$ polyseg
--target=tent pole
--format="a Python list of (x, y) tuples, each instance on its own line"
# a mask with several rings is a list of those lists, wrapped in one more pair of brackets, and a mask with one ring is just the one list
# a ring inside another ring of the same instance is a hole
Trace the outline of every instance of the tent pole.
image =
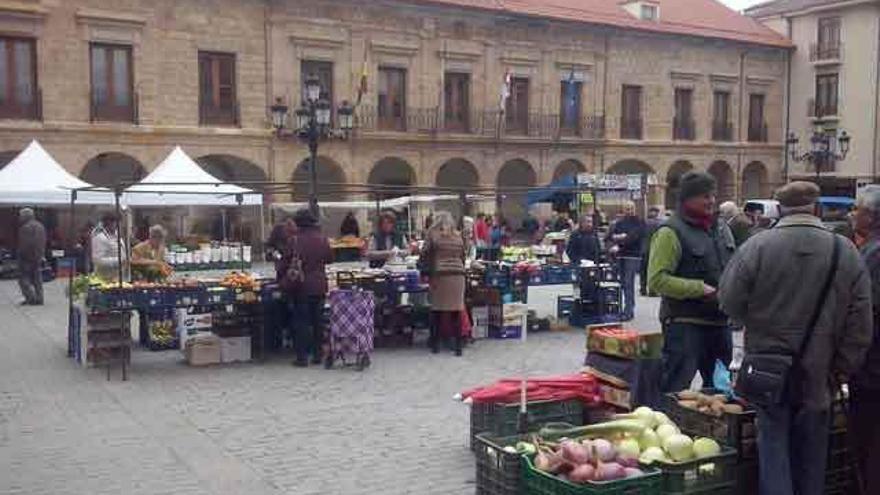
[[(262, 201), (259, 207), (260, 219), (260, 244), (261, 248), (260, 251), (261, 259), (265, 259), (265, 254), (264, 252), (265, 248), (264, 243), (266, 239), (265, 230), (266, 225), (265, 222), (265, 210)], [(255, 256), (255, 250), (252, 245), (251, 256), (252, 260), (257, 259)]]
[[(72, 285), (76, 269), (76, 263), (74, 259), (73, 264), (68, 273), (68, 340), (68, 357), (74, 357), (75, 351), (69, 344), (75, 340), (70, 338), (72, 333), (75, 329), (73, 325), (74, 318), (73, 313), (74, 306), (73, 303), (73, 289)], [(75, 234), (75, 203), (77, 194), (77, 190), (72, 190), (71, 195), (70, 206), (69, 233), (67, 245), (71, 247)]]
[(123, 282), (122, 250), (122, 232), (119, 224), (121, 220), (120, 195), (120, 191), (115, 189), (114, 194), (115, 202), (115, 206), (117, 245), (118, 284), (121, 289)]
[[(243, 228), (244, 222), (242, 217), (242, 221), (239, 221), (239, 253), (241, 265), (241, 270), (243, 274), (246, 270), (246, 266), (244, 258), (244, 233)], [(240, 210), (243, 200), (243, 195), (239, 193), (240, 194), (236, 194), (236, 201)]]

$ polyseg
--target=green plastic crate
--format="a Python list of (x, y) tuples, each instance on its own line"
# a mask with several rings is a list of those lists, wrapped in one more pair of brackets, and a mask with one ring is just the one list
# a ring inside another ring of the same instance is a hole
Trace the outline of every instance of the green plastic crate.
[(663, 473), (663, 494), (668, 495), (713, 494), (733, 494), (737, 487), (737, 450), (723, 446), (720, 455), (679, 463), (666, 463), (658, 461), (650, 465), (659, 468)]
[(476, 458), (476, 495), (523, 495), (522, 454), (503, 451), (505, 446), (514, 445), (521, 440), (528, 440), (528, 435), (521, 435), (502, 437), (496, 437), (486, 434), (476, 436), (474, 453)]
[[(471, 449), (476, 448), (476, 435), (486, 433), (496, 437), (516, 436), (518, 427), (519, 404), (475, 403), (471, 405), (470, 417), (471, 429)], [(566, 423), (576, 426), (582, 425), (584, 420), (584, 409), (583, 404), (579, 399), (558, 401), (541, 401), (529, 402), (527, 409), (529, 431), (533, 431), (546, 423)]]
[(544, 472), (537, 470), (533, 465), (531, 457), (523, 456), (525, 495), (661, 495), (662, 478), (661, 471), (655, 468), (648, 468), (645, 475), (640, 477), (604, 482), (591, 482), (583, 485), (571, 483)]

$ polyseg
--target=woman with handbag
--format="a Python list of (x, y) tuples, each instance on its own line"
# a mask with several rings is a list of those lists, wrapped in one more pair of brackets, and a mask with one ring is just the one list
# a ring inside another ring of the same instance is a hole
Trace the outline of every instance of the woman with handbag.
[(307, 367), (310, 354), (313, 364), (321, 364), (324, 340), (323, 321), (324, 304), (328, 288), (325, 270), (325, 266), (332, 261), (332, 253), (328, 239), (321, 231), (316, 218), (307, 210), (299, 210), (293, 218), (298, 231), (291, 236), (278, 270), (281, 286), (287, 296), (294, 333), (294, 346), (296, 353), (295, 366)]
[(462, 235), (456, 228), (452, 215), (445, 210), (436, 213), (420, 257), (425, 259), (420, 263), (429, 278), (429, 291), (432, 316), (431, 333), (429, 344), (433, 353), (439, 352), (439, 339), (452, 339), (454, 352), (458, 356), (462, 355), (463, 331), (462, 313), (465, 309), (464, 301), (465, 289), (465, 271), (464, 264), (466, 248)]

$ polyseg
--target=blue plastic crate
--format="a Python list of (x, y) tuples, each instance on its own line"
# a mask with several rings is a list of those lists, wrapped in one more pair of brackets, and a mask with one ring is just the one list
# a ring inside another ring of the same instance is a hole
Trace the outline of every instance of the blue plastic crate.
[(557, 318), (561, 319), (570, 317), (574, 309), (574, 296), (557, 296)]

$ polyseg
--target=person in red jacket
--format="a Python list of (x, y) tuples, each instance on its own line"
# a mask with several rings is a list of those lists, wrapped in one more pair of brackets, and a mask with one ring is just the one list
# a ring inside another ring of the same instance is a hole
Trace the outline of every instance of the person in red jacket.
[[(316, 218), (306, 209), (297, 211), (293, 219), (298, 231), (290, 237), (279, 268), (280, 284), (286, 293), (291, 313), (291, 321), (294, 327), (294, 346), (296, 353), (295, 366), (307, 367), (310, 354), (313, 364), (320, 364), (322, 360), (324, 338), (323, 323), (324, 304), (328, 289), (325, 267), (333, 258), (328, 238), (323, 234)], [(292, 278), (290, 268), (294, 260), (298, 260), (301, 267), (299, 277)]]

